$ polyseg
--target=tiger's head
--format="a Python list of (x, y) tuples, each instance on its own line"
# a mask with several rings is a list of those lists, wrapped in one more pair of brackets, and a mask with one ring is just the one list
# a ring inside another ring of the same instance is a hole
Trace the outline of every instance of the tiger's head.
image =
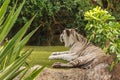
[(63, 31), (60, 36), (60, 41), (63, 42), (64, 42), (65, 46), (65, 47), (69, 47), (73, 45), (75, 42), (79, 41), (79, 35), (76, 30), (77, 29), (67, 29), (63, 30)]

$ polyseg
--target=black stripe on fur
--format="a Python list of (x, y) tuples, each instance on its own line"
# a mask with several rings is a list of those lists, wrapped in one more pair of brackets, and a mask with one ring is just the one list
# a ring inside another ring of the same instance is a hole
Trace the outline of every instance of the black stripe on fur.
[(69, 30), (65, 30), (68, 37), (69, 35), (70, 37), (70, 31)]

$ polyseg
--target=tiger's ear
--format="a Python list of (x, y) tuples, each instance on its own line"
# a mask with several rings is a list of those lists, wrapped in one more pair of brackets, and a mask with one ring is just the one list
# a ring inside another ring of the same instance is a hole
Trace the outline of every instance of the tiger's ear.
[(78, 28), (75, 28), (75, 31), (78, 32)]
[(66, 31), (67, 36), (70, 36), (70, 32), (71, 31), (67, 30)]

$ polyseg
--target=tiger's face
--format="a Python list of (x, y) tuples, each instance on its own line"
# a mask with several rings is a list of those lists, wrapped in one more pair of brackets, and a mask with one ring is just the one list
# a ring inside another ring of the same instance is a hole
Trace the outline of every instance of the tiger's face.
[(77, 41), (78, 41), (78, 37), (77, 33), (75, 29), (67, 29), (63, 30), (63, 31), (60, 36), (60, 41), (63, 42), (64, 42), (65, 46), (65, 47), (69, 47), (74, 43)]

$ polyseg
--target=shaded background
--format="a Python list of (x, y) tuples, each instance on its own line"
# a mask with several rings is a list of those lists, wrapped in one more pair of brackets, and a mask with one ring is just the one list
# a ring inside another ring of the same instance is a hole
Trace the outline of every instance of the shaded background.
[[(58, 45), (62, 45), (59, 41), (59, 36), (62, 30), (66, 28), (78, 28), (79, 32), (85, 36), (86, 35), (86, 31), (84, 29), (87, 22), (87, 21), (84, 20), (84, 12), (85, 12), (95, 7), (96, 6), (100, 6), (104, 9), (108, 10), (113, 16), (115, 16), (117, 21), (120, 21), (120, 0), (26, 0), (26, 2), (24, 6), (16, 23), (11, 31), (7, 37), (9, 39), (16, 34), (17, 31), (30, 19), (37, 13), (37, 15), (27, 33), (30, 32), (37, 27), (40, 26), (39, 30), (33, 35), (27, 44), (27, 45), (44, 46), (48, 45), (51, 46)], [(9, 11), (17, 1), (18, 6), (22, 1), (23, 0), (11, 0), (7, 13), (9, 13)], [(0, 4), (1, 6), (4, 0), (0, 0)]]

